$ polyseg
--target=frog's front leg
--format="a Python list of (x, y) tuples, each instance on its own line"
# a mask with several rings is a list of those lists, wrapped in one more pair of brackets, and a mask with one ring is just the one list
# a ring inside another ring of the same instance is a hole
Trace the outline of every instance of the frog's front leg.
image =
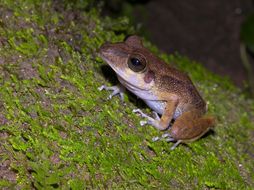
[(109, 91), (113, 91), (108, 97), (108, 99), (112, 99), (113, 96), (118, 95), (119, 95), (121, 100), (123, 101), (124, 100), (124, 96), (125, 88), (120, 84), (117, 85), (108, 87), (109, 86), (103, 85), (98, 88), (99, 91), (105, 90)]
[(167, 101), (166, 106), (162, 115), (161, 118), (160, 118), (156, 112), (155, 117), (155, 119), (145, 114), (139, 109), (133, 110), (134, 113), (138, 113), (142, 115), (141, 116), (147, 119), (147, 121), (141, 121), (140, 124), (143, 125), (148, 124), (152, 125), (158, 129), (161, 130), (165, 130), (168, 128), (171, 121), (175, 112), (176, 108), (178, 104), (178, 100), (176, 98), (175, 100), (171, 100)]

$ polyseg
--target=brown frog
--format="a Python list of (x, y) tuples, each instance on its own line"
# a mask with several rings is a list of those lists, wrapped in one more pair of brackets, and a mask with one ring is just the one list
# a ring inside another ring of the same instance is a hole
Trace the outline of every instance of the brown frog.
[[(187, 143), (196, 140), (205, 134), (208, 130), (214, 126), (214, 118), (209, 116), (205, 116), (207, 109), (206, 103), (202, 98), (190, 79), (186, 74), (172, 67), (157, 57), (142, 45), (141, 39), (137, 36), (134, 35), (127, 38), (124, 42), (112, 43), (107, 43), (101, 46), (99, 53), (100, 57), (115, 71), (120, 82), (123, 86), (140, 98), (154, 111), (155, 118), (153, 118), (145, 114), (139, 109), (133, 110), (135, 112), (141, 114), (141, 116), (147, 119), (146, 121), (140, 121), (141, 125), (150, 124), (160, 130), (165, 130), (169, 128), (169, 133), (162, 135), (162, 137), (168, 141), (177, 141), (171, 149), (173, 149), (180, 143)], [(121, 86), (107, 87), (103, 85), (100, 89), (113, 90), (113, 92), (110, 96), (110, 98), (118, 93), (122, 96), (123, 89)], [(153, 139), (155, 141), (161, 138), (157, 137)]]

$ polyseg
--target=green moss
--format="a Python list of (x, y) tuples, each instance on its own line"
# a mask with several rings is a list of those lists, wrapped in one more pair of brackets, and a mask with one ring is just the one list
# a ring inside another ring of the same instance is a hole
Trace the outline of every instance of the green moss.
[[(156, 48), (145, 40), (145, 45), (167, 62), (176, 66), (189, 74), (209, 104), (209, 113), (217, 118), (217, 124), (214, 132), (199, 140), (188, 145), (182, 145), (173, 151), (168, 150), (172, 144), (164, 142), (152, 142), (152, 137), (162, 134), (150, 126), (144, 127), (139, 126), (140, 117), (132, 113), (132, 109), (139, 107), (140, 103), (135, 99), (127, 97), (125, 103), (114, 97), (111, 101), (107, 101), (108, 92), (97, 90), (103, 84), (111, 85), (110, 71), (105, 72), (102, 60), (97, 57), (95, 53), (99, 46), (106, 41), (122, 41), (126, 35), (135, 31), (128, 24), (128, 19), (122, 18), (115, 20), (108, 18), (100, 18), (96, 9), (90, 7), (93, 1), (81, 6), (80, 1), (71, 2), (65, 1), (61, 5), (48, 1), (9, 1), (5, 0), (0, 7), (0, 32), (1, 36), (0, 47), (0, 106), (0, 158), (1, 162), (7, 161), (5, 166), (0, 166), (1, 171), (5, 172), (0, 180), (0, 187), (28, 189), (32, 188), (43, 189), (62, 188), (81, 189), (86, 188), (93, 189), (97, 188), (106, 189), (149, 189), (158, 187), (164, 189), (207, 189), (249, 189), (253, 188), (254, 177), (253, 150), (253, 122), (254, 102), (245, 98), (239, 89), (232, 85), (229, 80), (210, 73), (197, 63), (177, 54), (173, 55), (160, 54)], [(16, 176), (15, 180), (9, 178), (11, 174)], [(151, 112), (147, 107), (146, 112)]]

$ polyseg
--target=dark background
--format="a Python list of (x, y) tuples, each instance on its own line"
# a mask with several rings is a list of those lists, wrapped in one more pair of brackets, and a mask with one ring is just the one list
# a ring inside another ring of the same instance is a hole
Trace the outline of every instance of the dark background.
[[(110, 0), (105, 2), (106, 8), (103, 13), (116, 15), (127, 15), (136, 26), (141, 33), (158, 46), (160, 50), (168, 53), (178, 52), (200, 62), (211, 71), (224, 76), (228, 76), (237, 85), (241, 87), (245, 86), (247, 78), (240, 56), (239, 50), (240, 42), (240, 29), (244, 20), (254, 9), (254, 0), (215, 0), (211, 1), (189, 0), (182, 0), (178, 1), (168, 0), (150, 0), (136, 1), (132, 0), (126, 1)], [(254, 64), (252, 59), (250, 64)]]

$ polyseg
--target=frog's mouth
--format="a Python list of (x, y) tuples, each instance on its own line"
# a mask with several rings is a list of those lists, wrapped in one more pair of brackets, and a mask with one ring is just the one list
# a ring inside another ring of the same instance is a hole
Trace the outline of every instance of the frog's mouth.
[(123, 86), (127, 88), (127, 89), (138, 97), (144, 100), (156, 100), (157, 98), (154, 94), (151, 88), (152, 88), (152, 86), (142, 87), (135, 85), (134, 85), (130, 82), (124, 79), (120, 76), (117, 74), (118, 79)]
[(137, 86), (130, 82), (125, 79), (118, 74), (117, 75), (118, 79), (120, 82), (121, 83), (128, 89), (131, 91), (141, 91), (139, 90), (146, 91), (150, 91), (151, 87), (147, 88), (149, 87), (145, 87)]

